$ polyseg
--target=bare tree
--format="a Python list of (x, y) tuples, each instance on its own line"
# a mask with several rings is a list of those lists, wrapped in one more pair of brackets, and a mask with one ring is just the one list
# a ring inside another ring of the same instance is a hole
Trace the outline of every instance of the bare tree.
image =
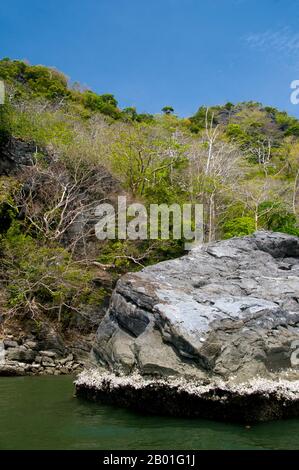
[(206, 119), (206, 129), (201, 139), (190, 142), (188, 152), (188, 158), (190, 163), (188, 169), (189, 191), (196, 200), (204, 204), (206, 240), (209, 242), (217, 238), (218, 225), (222, 215), (230, 201), (228, 196), (231, 192), (231, 188), (243, 177), (242, 158), (240, 150), (235, 146), (223, 140), (220, 131), (219, 127), (213, 128), (213, 122)]
[(86, 164), (80, 159), (72, 163), (71, 171), (63, 162), (58, 162), (46, 167), (38, 164), (23, 171), (23, 187), (16, 197), (16, 201), (20, 211), (28, 220), (37, 232), (50, 241), (61, 242), (69, 242), (71, 247), (80, 242), (84, 242), (89, 233), (94, 230), (93, 217), (95, 207), (105, 199), (101, 184), (108, 173), (102, 168), (92, 166), (86, 169)]

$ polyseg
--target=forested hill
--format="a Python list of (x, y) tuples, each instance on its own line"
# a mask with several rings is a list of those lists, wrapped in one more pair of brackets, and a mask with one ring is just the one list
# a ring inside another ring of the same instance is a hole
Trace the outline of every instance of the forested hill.
[(203, 203), (205, 211), (205, 240), (209, 241), (248, 234), (262, 228), (298, 235), (299, 173), (299, 121), (282, 111), (254, 102), (248, 102), (209, 107), (201, 106), (193, 117), (179, 118), (167, 102), (159, 115), (141, 114), (132, 106), (121, 110), (113, 94), (98, 94), (69, 81), (62, 73), (54, 69), (7, 59), (0, 60), (0, 80), (5, 81), (6, 95), (5, 104), (0, 106), (0, 192), (1, 307), (8, 317), (39, 318), (45, 316), (59, 322), (63, 328), (91, 325), (93, 312), (105, 303), (115, 279), (120, 273), (183, 254), (183, 241), (167, 240), (130, 242), (123, 240), (100, 242), (95, 239), (93, 209), (99, 201), (108, 200), (114, 203), (118, 194), (126, 194), (130, 200), (145, 203)]

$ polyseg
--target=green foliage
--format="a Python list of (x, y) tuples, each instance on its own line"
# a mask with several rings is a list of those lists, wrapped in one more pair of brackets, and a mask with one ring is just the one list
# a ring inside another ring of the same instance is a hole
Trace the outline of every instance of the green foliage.
[(162, 112), (167, 115), (169, 115), (173, 113), (174, 113), (174, 108), (171, 106), (165, 106), (162, 108)]
[(250, 143), (252, 141), (251, 140), (248, 134), (243, 130), (242, 129), (240, 125), (235, 123), (230, 123), (226, 128), (225, 132), (227, 137), (233, 142), (237, 142), (239, 145), (243, 146)]
[(11, 61), (7, 59), (0, 60), (0, 77), (8, 83), (13, 83), (17, 84), (17, 89), (21, 95), (29, 90), (32, 95), (38, 97), (43, 97), (47, 99), (54, 100), (65, 98), (70, 96), (70, 95), (67, 85), (67, 79), (62, 73), (50, 68), (38, 65), (34, 66), (29, 65), (21, 61)]
[(276, 122), (279, 127), (284, 133), (286, 135), (293, 135), (298, 136), (299, 134), (299, 125), (298, 120), (290, 116), (285, 112), (280, 112), (276, 110), (275, 110), (274, 114), (274, 118)]
[(0, 61), (0, 79), (4, 80), (6, 84), (14, 87), (14, 93), (15, 99), (25, 99), (26, 97), (31, 99), (43, 99), (70, 106), (72, 104), (79, 106), (77, 112), (83, 116), (85, 111), (85, 117), (89, 117), (88, 112), (96, 113), (100, 113), (114, 119), (124, 119), (125, 121), (129, 119), (140, 122), (149, 122), (153, 120), (153, 116), (149, 114), (138, 114), (136, 110), (133, 113), (133, 108), (125, 108), (122, 113), (119, 109), (116, 98), (111, 94), (105, 94), (99, 95), (89, 90), (81, 91), (79, 87), (69, 88), (67, 78), (60, 72), (52, 68), (39, 65), (31, 65), (25, 62), (6, 58)]
[(244, 216), (242, 217), (237, 217), (231, 220), (226, 221), (223, 225), (223, 230), (224, 238), (226, 239), (234, 237), (244, 236), (252, 234), (255, 230), (255, 223), (253, 218), (249, 216)]
[(11, 113), (10, 124), (10, 128), (11, 132), (15, 137), (19, 137), (25, 140), (33, 140), (38, 144), (43, 145), (51, 143), (53, 145), (64, 145), (69, 144), (74, 141), (75, 135), (72, 124), (72, 118), (66, 119), (63, 113), (59, 112), (51, 112), (45, 111), (36, 113), (29, 106), (28, 110), (24, 110), (23, 112), (14, 111)]
[(154, 194), (160, 195), (173, 192), (174, 188), (171, 182), (171, 176), (178, 169), (183, 167), (186, 162), (184, 155), (184, 146), (178, 144), (172, 140), (157, 138), (146, 125), (137, 125), (128, 131), (121, 132), (118, 139), (113, 144), (111, 150), (111, 166), (113, 170), (119, 177), (123, 181), (125, 188), (129, 189), (134, 196), (149, 196), (152, 203)]
[(141, 114), (137, 114), (136, 121), (142, 123), (153, 124), (155, 121), (155, 119), (153, 115), (148, 113), (139, 113)]
[(288, 136), (294, 136), (299, 137), (299, 122), (295, 121), (289, 126), (285, 132), (285, 135)]
[(234, 106), (234, 104), (230, 102), (227, 102), (224, 106), (225, 109), (229, 111), (233, 110)]
[(117, 107), (117, 102), (113, 95), (109, 94), (99, 95), (89, 90), (84, 92), (82, 98), (84, 106), (94, 112), (98, 111), (115, 119), (120, 118), (120, 112)]
[(201, 106), (195, 114), (195, 115), (190, 118), (191, 125), (190, 128), (191, 132), (196, 133), (205, 128), (207, 123), (213, 123), (213, 125), (217, 125), (218, 122), (216, 113), (215, 112), (215, 108), (208, 108), (204, 106)]
[(259, 205), (260, 222), (265, 229), (274, 231), (287, 233), (293, 235), (299, 236), (299, 227), (294, 214), (289, 212), (283, 205), (284, 204), (277, 202), (267, 201)]
[(16, 60), (11, 60), (8, 58), (3, 58), (5, 59), (0, 60), (0, 75), (1, 79), (6, 81), (6, 82), (10, 83), (14, 81), (22, 82), (23, 77), (27, 66), (25, 62)]
[(57, 99), (61, 99), (69, 96), (69, 92), (67, 88), (67, 80), (63, 74), (53, 69), (48, 68), (43, 66), (27, 66), (21, 79), (25, 80), (36, 96), (42, 96), (48, 99), (52, 100)]
[(150, 114), (144, 113), (139, 115), (135, 107), (125, 107), (121, 112), (121, 119), (126, 122), (132, 122), (145, 123), (150, 124), (154, 122), (154, 116)]
[[(8, 86), (13, 86), (14, 96), (14, 100), (22, 100), (27, 99), (34, 100), (48, 100), (52, 103), (57, 103), (61, 106), (73, 107), (77, 114), (86, 119), (90, 118), (93, 113), (100, 113), (111, 119), (116, 120), (132, 121), (142, 123), (153, 123), (154, 119), (153, 115), (146, 113), (138, 114), (137, 110), (133, 107), (124, 108), (122, 112), (118, 107), (118, 103), (113, 94), (104, 94), (100, 95), (90, 90), (84, 90), (78, 86), (69, 87), (67, 79), (64, 74), (55, 69), (39, 65), (31, 65), (23, 61), (15, 60), (5, 58), (0, 61), (0, 79), (4, 80)], [(4, 133), (3, 117), (0, 112), (0, 141), (1, 139), (1, 132)], [(173, 112), (173, 107), (165, 107), (168, 115)]]
[[(287, 210), (280, 202), (266, 201), (258, 205), (258, 228), (273, 231), (286, 233), (293, 235), (299, 236), (299, 228), (295, 215)], [(256, 230), (255, 225), (254, 214), (250, 215), (240, 216), (227, 219), (222, 227), (224, 238), (230, 238), (234, 236), (242, 236), (251, 234)]]
[(15, 218), (17, 214), (17, 208), (14, 201), (14, 194), (18, 188), (19, 184), (14, 178), (4, 177), (6, 176), (1, 176), (0, 179), (0, 234), (5, 233), (9, 228), (12, 222)]
[(138, 116), (138, 114), (135, 107), (127, 107), (123, 109), (122, 114), (125, 120), (132, 121), (136, 121)]
[[(124, 272), (137, 270), (144, 266), (181, 255), (184, 251), (184, 240), (123, 241), (115, 240), (100, 242), (88, 235), (87, 243), (73, 251), (74, 245), (68, 247), (68, 231), (55, 239), (55, 229), (60, 226), (61, 216), (69, 210), (74, 214), (86, 204), (89, 212), (95, 200), (114, 200), (120, 187), (131, 202), (141, 202), (148, 208), (151, 203), (180, 204), (195, 202), (203, 203), (205, 211), (204, 227), (206, 240), (248, 235), (261, 228), (299, 235), (298, 222), (296, 216), (299, 189), (295, 179), (299, 168), (299, 121), (274, 108), (251, 102), (234, 104), (229, 102), (222, 106), (200, 107), (195, 115), (188, 119), (182, 119), (175, 115), (172, 106), (163, 107), (161, 115), (139, 114), (134, 106), (120, 110), (114, 96), (110, 94), (99, 95), (76, 86), (69, 88), (66, 77), (58, 71), (41, 66), (32, 66), (24, 62), (4, 59), (0, 62), (0, 79), (5, 80), (11, 101), (0, 107), (0, 147), (12, 136), (36, 142), (43, 154), (34, 168), (26, 168), (14, 178), (0, 178), (1, 274), (7, 293), (9, 310), (14, 314), (30, 316), (39, 322), (43, 314), (52, 319), (59, 319), (65, 326), (73, 324), (74, 315), (88, 307), (100, 305), (106, 295), (105, 288), (94, 288), (94, 269), (109, 269), (114, 279)], [(19, 191), (23, 183), (31, 191), (29, 197)], [(67, 209), (59, 199), (63, 194), (68, 198)], [(259, 152), (266, 152), (266, 161), (259, 157)], [(93, 267), (87, 267), (87, 252)], [(48, 233), (43, 232), (45, 219)], [(208, 140), (215, 130), (215, 138)], [(49, 154), (41, 149), (50, 149)]]
[(8, 301), (8, 307), (13, 315), (28, 316), (36, 320), (43, 311), (50, 318), (64, 322), (64, 315), (68, 320), (70, 312), (75, 312), (84, 303), (90, 304), (94, 298), (103, 299), (103, 292), (95, 294), (91, 283), (92, 279), (92, 273), (73, 262), (70, 255), (65, 249), (55, 245), (45, 246), (25, 233), (19, 223), (13, 222), (6, 235), (2, 240), (2, 248), (4, 255), (0, 265), (7, 285)]
[(11, 114), (12, 110), (10, 104), (6, 102), (2, 105), (0, 105), (0, 145), (6, 144), (4, 143), (7, 142), (12, 131), (11, 124)]
[(155, 240), (154, 241), (146, 240), (131, 241), (127, 240), (109, 240), (104, 244), (98, 257), (98, 261), (108, 266), (112, 273), (122, 274), (129, 271), (136, 271), (141, 269), (142, 267), (163, 261), (170, 258), (175, 258), (181, 256), (184, 252), (183, 240)]

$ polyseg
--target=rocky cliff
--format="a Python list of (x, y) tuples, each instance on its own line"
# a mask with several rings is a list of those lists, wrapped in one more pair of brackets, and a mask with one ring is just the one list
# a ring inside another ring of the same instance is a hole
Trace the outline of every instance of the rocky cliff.
[(119, 280), (112, 296), (110, 307), (99, 327), (93, 350), (99, 370), (82, 373), (77, 382), (77, 394), (110, 401), (148, 411), (181, 415), (215, 417), (251, 421), (299, 414), (299, 372), (297, 354), (299, 343), (299, 239), (285, 234), (265, 232), (257, 232), (251, 237), (237, 238), (198, 247), (182, 258), (157, 264), (138, 273), (128, 274)]

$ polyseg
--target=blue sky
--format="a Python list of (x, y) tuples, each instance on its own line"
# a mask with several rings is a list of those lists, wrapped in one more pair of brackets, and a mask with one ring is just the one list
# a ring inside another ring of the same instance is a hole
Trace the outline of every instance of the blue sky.
[(66, 73), (71, 79), (89, 87), (100, 93), (114, 93), (121, 107), (135, 105), (140, 112), (159, 112), (164, 105), (172, 105), (180, 116), (192, 115), (200, 105), (209, 105), (250, 100), (260, 101), (268, 105), (274, 105), (299, 117), (299, 107), (290, 103), (290, 82), (299, 78), (299, 0), (84, 0), (53, 0), (49, 1), (33, 0), (2, 0), (0, 7), (0, 34), (1, 56), (28, 60), (33, 64), (55, 66)]

